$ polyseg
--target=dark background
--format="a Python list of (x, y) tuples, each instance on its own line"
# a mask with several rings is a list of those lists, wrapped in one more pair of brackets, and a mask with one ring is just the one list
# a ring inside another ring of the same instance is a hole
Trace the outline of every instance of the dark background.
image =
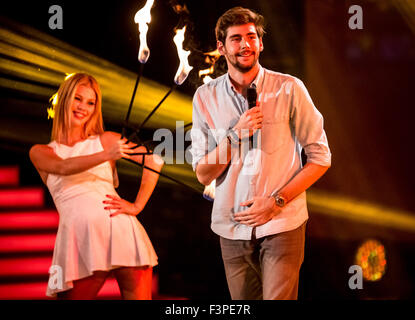
[[(324, 116), (326, 131), (333, 156), (333, 167), (312, 188), (348, 197), (357, 204), (362, 201), (414, 214), (415, 203), (412, 165), (413, 135), (412, 131), (413, 85), (412, 76), (415, 70), (415, 11), (409, 9), (403, 13), (390, 1), (305, 0), (287, 1), (157, 1), (153, 7), (148, 39), (151, 54), (142, 75), (170, 87), (177, 66), (176, 49), (172, 40), (174, 27), (184, 22), (188, 23), (185, 48), (193, 51), (189, 59), (191, 65), (196, 66), (185, 83), (178, 90), (191, 96), (201, 83), (196, 71), (205, 68), (202, 52), (215, 50), (214, 27), (217, 19), (224, 11), (236, 5), (248, 7), (263, 14), (267, 22), (264, 50), (259, 61), (264, 67), (296, 76), (304, 81), (317, 107)], [(307, 233), (306, 256), (301, 273), (299, 299), (405, 299), (414, 297), (414, 233), (374, 223), (354, 221), (321, 214), (318, 210), (311, 210)], [(160, 183), (140, 218), (148, 233), (160, 258), (157, 270), (160, 281), (160, 291), (167, 294), (195, 298), (229, 298), (226, 286), (217, 237), (209, 228), (211, 203), (203, 199), (201, 194), (172, 184)], [(135, 14), (146, 2), (126, 0), (114, 2), (88, 1), (47, 1), (2, 3), (1, 14), (14, 21), (25, 24), (132, 71), (137, 72), (138, 31), (133, 19)], [(347, 285), (350, 276), (347, 271), (352, 264), (357, 247), (367, 238), (376, 238), (385, 245), (388, 262), (387, 272), (382, 280), (374, 283), (365, 282), (364, 290), (350, 290)], [(12, 141), (1, 140), (2, 163), (18, 163), (22, 169), (23, 183), (30, 185), (42, 183), (26, 156), (30, 145), (14, 145)], [(349, 30), (348, 25), (348, 8), (353, 4), (362, 5), (364, 17), (364, 30)], [(63, 7), (63, 30), (50, 30), (48, 9), (53, 3)], [(136, 180), (129, 176), (121, 177), (120, 194), (128, 199), (134, 199), (138, 186)], [(171, 7), (174, 3), (187, 4), (189, 16), (178, 15)], [(224, 71), (223, 59), (218, 65), (215, 76)], [(2, 90), (3, 95), (11, 94)]]

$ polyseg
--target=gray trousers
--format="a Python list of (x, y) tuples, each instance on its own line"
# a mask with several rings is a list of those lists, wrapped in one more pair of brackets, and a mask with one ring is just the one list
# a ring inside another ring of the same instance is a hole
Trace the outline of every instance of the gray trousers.
[(304, 251), (306, 222), (298, 228), (294, 230), (264, 237), (259, 239), (245, 240), (231, 240), (220, 237), (220, 243), (227, 281), (232, 300), (297, 300), (298, 291), (299, 271), (304, 258)]

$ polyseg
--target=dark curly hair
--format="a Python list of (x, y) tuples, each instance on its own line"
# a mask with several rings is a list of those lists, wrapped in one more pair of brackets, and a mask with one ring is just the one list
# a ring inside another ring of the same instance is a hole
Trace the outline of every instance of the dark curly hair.
[(227, 33), (227, 29), (232, 26), (245, 24), (250, 23), (254, 23), (259, 38), (262, 38), (265, 33), (264, 27), (265, 29), (264, 17), (261, 15), (248, 9), (241, 7), (235, 7), (225, 12), (218, 20), (215, 28), (216, 40), (220, 41), (224, 44), (226, 39)]

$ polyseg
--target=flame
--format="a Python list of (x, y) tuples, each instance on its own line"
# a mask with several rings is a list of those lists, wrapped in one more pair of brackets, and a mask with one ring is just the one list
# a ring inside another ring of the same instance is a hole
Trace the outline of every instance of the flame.
[(202, 70), (199, 71), (199, 77), (205, 76), (203, 78), (203, 83), (205, 84), (213, 80), (209, 75), (213, 73), (214, 71), (214, 66), (213, 64), (210, 68)]
[(205, 61), (208, 63), (212, 62), (212, 59), (215, 63), (218, 60), (221, 55), (218, 50), (217, 48), (216, 50), (205, 53), (203, 54), (207, 56), (206, 57)]
[[(55, 115), (55, 108), (58, 102), (58, 92), (57, 92), (53, 94), (49, 100), (52, 106), (47, 108), (48, 119), (52, 118), (53, 119)], [(76, 74), (77, 73), (65, 73), (65, 75), (66, 75), (64, 79), (65, 81), (67, 80)]]
[(206, 76), (213, 73), (214, 72), (214, 68), (213, 64), (210, 68), (202, 70), (199, 71), (199, 77), (204, 76)]
[(150, 51), (148, 47), (146, 38), (148, 29), (148, 25), (151, 21), (151, 16), (150, 11), (154, 3), (154, 0), (147, 0), (145, 6), (137, 12), (134, 18), (135, 23), (137, 23), (139, 32), (140, 44), (138, 56), (138, 60), (142, 63), (146, 63), (150, 55)]
[(173, 9), (176, 13), (181, 14), (186, 13), (184, 14), (189, 14), (189, 12), (187, 8), (186, 4), (181, 5), (179, 4), (175, 4), (174, 6), (173, 4)]
[(181, 85), (186, 79), (189, 73), (193, 68), (193, 67), (189, 65), (188, 60), (188, 56), (190, 55), (190, 51), (185, 51), (183, 48), (184, 35), (186, 30), (186, 26), (185, 26), (181, 29), (176, 30), (176, 34), (173, 39), (173, 40), (176, 45), (178, 54), (180, 62), (179, 67), (175, 76), (174, 80), (177, 85)]
[(206, 55), (205, 62), (211, 65), (209, 68), (205, 69), (199, 71), (199, 77), (200, 77), (204, 76), (203, 81), (205, 84), (213, 80), (209, 75), (213, 73), (215, 69), (214, 70), (214, 66), (216, 62), (219, 58), (221, 56), (218, 50), (216, 48), (216, 50), (209, 52), (203, 54)]
[(55, 115), (55, 111), (53, 107), (49, 107), (48, 109), (47, 107), (48, 119), (52, 118), (53, 119)]
[(206, 84), (213, 80), (213, 78), (212, 78), (208, 75), (203, 78), (203, 83)]
[(210, 185), (206, 186), (203, 192), (203, 196), (207, 199), (211, 201), (213, 201), (215, 199), (216, 181), (217, 180), (213, 180)]
[(67, 80), (76, 74), (77, 73), (72, 73), (68, 74), (70, 73), (66, 73), (65, 72), (66, 76), (64, 80), (66, 81)]
[(58, 102), (58, 94), (56, 91), (56, 93), (52, 95), (52, 96), (49, 100), (49, 102), (51, 102), (53, 106), (56, 106)]
[(52, 106), (48, 108), (47, 107), (48, 119), (52, 118), (53, 119), (55, 115), (55, 108), (58, 102), (58, 93), (56, 92), (57, 93), (53, 94), (49, 100), (50, 103), (51, 101)]

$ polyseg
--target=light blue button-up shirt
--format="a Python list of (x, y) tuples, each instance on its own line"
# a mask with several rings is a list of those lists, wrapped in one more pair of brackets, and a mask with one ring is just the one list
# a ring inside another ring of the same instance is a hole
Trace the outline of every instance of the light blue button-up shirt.
[[(234, 213), (247, 210), (239, 204), (256, 196), (268, 196), (275, 194), (302, 169), (301, 152), (304, 147), (308, 162), (329, 167), (331, 163), (331, 155), (323, 125), (323, 117), (314, 105), (302, 81), (292, 76), (268, 70), (261, 67), (253, 83), (257, 89), (259, 105), (262, 109), (263, 117), (262, 129), (256, 134), (255, 147), (248, 150), (246, 143), (240, 152), (236, 146), (232, 146), (232, 159), (228, 167), (216, 180), (216, 190), (212, 213), (211, 229), (217, 234), (225, 238), (239, 240), (251, 240), (252, 228), (234, 220)], [(226, 138), (227, 130), (235, 126), (241, 116), (248, 108), (248, 101), (233, 88), (228, 73), (198, 88), (193, 98), (193, 125), (191, 133), (192, 141), (191, 151), (194, 171), (200, 159), (217, 146), (222, 139)], [(303, 224), (308, 218), (305, 191), (284, 206), (281, 212), (268, 222), (256, 228), (256, 237), (260, 238), (269, 235), (292, 230)]]

